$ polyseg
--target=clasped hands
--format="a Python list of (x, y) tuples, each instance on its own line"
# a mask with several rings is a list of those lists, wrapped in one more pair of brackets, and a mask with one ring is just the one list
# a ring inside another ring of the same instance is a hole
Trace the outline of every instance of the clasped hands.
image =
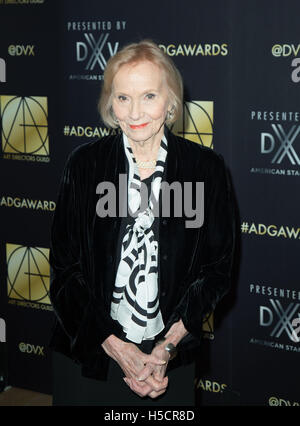
[(150, 354), (143, 353), (135, 344), (125, 342), (118, 338), (112, 334), (101, 344), (106, 353), (117, 362), (125, 374), (124, 380), (131, 390), (142, 397), (147, 396), (155, 398), (162, 394), (166, 391), (168, 384), (168, 377), (165, 377), (166, 370), (170, 355), (165, 349), (166, 343), (172, 343), (176, 346), (188, 333), (181, 319), (174, 323), (168, 332), (164, 337), (169, 340), (155, 346)]
[(118, 363), (125, 375), (123, 379), (133, 392), (134, 392), (141, 397), (148, 396), (155, 399), (166, 391), (168, 384), (168, 377), (165, 377), (166, 370), (169, 358), (170, 358), (169, 354), (164, 348), (165, 344), (161, 344), (154, 347), (151, 354), (144, 354), (135, 344), (125, 342), (112, 335), (108, 338), (106, 340), (102, 345), (106, 353)]
[(165, 376), (167, 365), (170, 357), (168, 353), (164, 348), (164, 345), (155, 346), (151, 354), (145, 354), (141, 351), (133, 344), (129, 343), (126, 352), (128, 357), (120, 365), (126, 376), (124, 379), (125, 383), (130, 387), (130, 389), (142, 397), (147, 396), (154, 398), (158, 397), (166, 391), (168, 384), (168, 377)]

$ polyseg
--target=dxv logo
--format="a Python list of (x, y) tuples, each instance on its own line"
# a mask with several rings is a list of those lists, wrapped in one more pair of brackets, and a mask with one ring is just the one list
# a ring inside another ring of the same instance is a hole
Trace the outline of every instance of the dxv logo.
[[(299, 331), (300, 333), (300, 327), (296, 328), (299, 323), (300, 326), (300, 315), (299, 311), (300, 303), (290, 303), (285, 310), (279, 300), (270, 299), (270, 303), (273, 308), (273, 311), (271, 308), (264, 306), (260, 306), (260, 326), (267, 327), (274, 326), (269, 336), (279, 338), (284, 331), (293, 342), (300, 342)], [(297, 312), (298, 317), (294, 318)]]
[(114, 56), (118, 50), (119, 42), (114, 43), (114, 47), (111, 42), (107, 42), (108, 36), (109, 38), (109, 33), (105, 34), (101, 34), (97, 42), (92, 33), (85, 33), (84, 36), (87, 42), (76, 42), (76, 56), (78, 63), (87, 60), (89, 50), (91, 51), (90, 56), (85, 67), (86, 70), (93, 70), (97, 63), (104, 72), (107, 62), (103, 52), (105, 44), (107, 44), (108, 52), (110, 56)]
[(0, 341), (1, 343), (5, 343), (6, 341), (6, 324), (4, 319), (0, 318)]
[(6, 63), (4, 59), (2, 58), (0, 58), (0, 82), (6, 82)]
[[(284, 130), (282, 125), (278, 124), (272, 124), (271, 126), (280, 143), (280, 146), (273, 157), (271, 162), (279, 164), (282, 162), (283, 158), (287, 156), (293, 165), (297, 164), (300, 165), (300, 160), (293, 146), (292, 146), (294, 142), (300, 131), (300, 125), (294, 125), (290, 128), (288, 132)], [(272, 133), (261, 133), (261, 153), (266, 154), (273, 153), (275, 148), (275, 139)]]

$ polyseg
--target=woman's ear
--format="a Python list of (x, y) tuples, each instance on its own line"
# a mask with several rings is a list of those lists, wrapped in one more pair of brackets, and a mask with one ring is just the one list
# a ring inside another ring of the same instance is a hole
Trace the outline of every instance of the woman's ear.
[(175, 109), (174, 105), (170, 105), (168, 108), (167, 113), (167, 120), (172, 120), (174, 116), (174, 113)]

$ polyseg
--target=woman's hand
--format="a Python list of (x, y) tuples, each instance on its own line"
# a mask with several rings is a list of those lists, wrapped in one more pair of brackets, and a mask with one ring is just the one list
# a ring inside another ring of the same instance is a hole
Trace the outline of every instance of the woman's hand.
[[(147, 384), (147, 382), (151, 376), (154, 379), (159, 382), (161, 381), (164, 382), (167, 377), (164, 377), (166, 372), (167, 364), (170, 357), (169, 353), (165, 350), (165, 346), (169, 343), (171, 343), (177, 346), (181, 339), (187, 335), (188, 333), (181, 319), (178, 322), (174, 323), (170, 329), (165, 336), (165, 341), (162, 343), (154, 347), (151, 354), (157, 357), (166, 361), (166, 364), (160, 365), (149, 362), (145, 365), (145, 368), (141, 372), (139, 376), (140, 381), (144, 380)], [(165, 392), (166, 388), (164, 388), (159, 391), (155, 389), (147, 394), (152, 398), (155, 398)], [(133, 379), (127, 382), (131, 387), (132, 390), (136, 391), (138, 388), (138, 382)]]
[(131, 389), (141, 397), (148, 395), (152, 398), (155, 398), (162, 394), (166, 391), (168, 384), (168, 377), (165, 377), (166, 370), (169, 359), (169, 354), (165, 349), (166, 344), (171, 343), (176, 346), (184, 336), (188, 334), (181, 319), (173, 324), (165, 336), (166, 341), (154, 347), (150, 355), (145, 354), (138, 349), (134, 344), (124, 342), (113, 335), (109, 336), (103, 343), (102, 346), (107, 354), (117, 362), (124, 372), (127, 377), (123, 379)]
[(102, 347), (109, 356), (117, 362), (125, 374), (126, 378), (124, 380), (132, 390), (142, 397), (148, 395), (152, 392), (161, 394), (165, 391), (168, 384), (168, 379), (163, 377), (158, 380), (153, 376), (148, 375), (145, 381), (138, 381), (139, 375), (144, 369), (145, 365), (152, 365), (153, 368), (165, 365), (167, 360), (165, 355), (162, 351), (162, 358), (159, 358), (160, 352), (157, 353), (145, 354), (137, 348), (137, 346), (132, 343), (125, 342), (113, 335), (111, 335), (102, 343)]
[(141, 391), (141, 387), (143, 383), (149, 383), (150, 380), (153, 379), (157, 382), (161, 383), (160, 389), (159, 387), (154, 388), (146, 394), (150, 397), (154, 398), (158, 397), (166, 391), (168, 384), (168, 377), (165, 377), (167, 366), (168, 361), (170, 357), (169, 353), (165, 349), (165, 342), (154, 347), (151, 354), (152, 355), (159, 359), (162, 359), (166, 361), (165, 364), (161, 365), (156, 364), (149, 361), (142, 370), (139, 375), (138, 380), (130, 379), (126, 379), (126, 383), (130, 386), (131, 389), (137, 393)]

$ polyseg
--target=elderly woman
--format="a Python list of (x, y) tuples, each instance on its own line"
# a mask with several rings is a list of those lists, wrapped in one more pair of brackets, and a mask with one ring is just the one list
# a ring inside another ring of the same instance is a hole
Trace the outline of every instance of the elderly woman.
[[(50, 260), (51, 266), (51, 282), (50, 293), (56, 319), (51, 345), (54, 350), (54, 404), (145, 405), (194, 405), (194, 361), (199, 355), (203, 321), (229, 289), (234, 241), (234, 225), (231, 189), (223, 159), (211, 149), (173, 135), (167, 127), (179, 117), (182, 107), (182, 82), (180, 74), (171, 60), (151, 41), (145, 40), (125, 47), (107, 62), (99, 105), (100, 113), (104, 122), (112, 128), (121, 128), (119, 133), (80, 146), (71, 153), (64, 170), (52, 228)], [(183, 189), (186, 183), (204, 183), (204, 206), (200, 191), (194, 189), (175, 202), (163, 189), (163, 184), (170, 185), (175, 182)], [(188, 227), (187, 201), (203, 211), (203, 220)], [(103, 191), (104, 184), (109, 191)]]

